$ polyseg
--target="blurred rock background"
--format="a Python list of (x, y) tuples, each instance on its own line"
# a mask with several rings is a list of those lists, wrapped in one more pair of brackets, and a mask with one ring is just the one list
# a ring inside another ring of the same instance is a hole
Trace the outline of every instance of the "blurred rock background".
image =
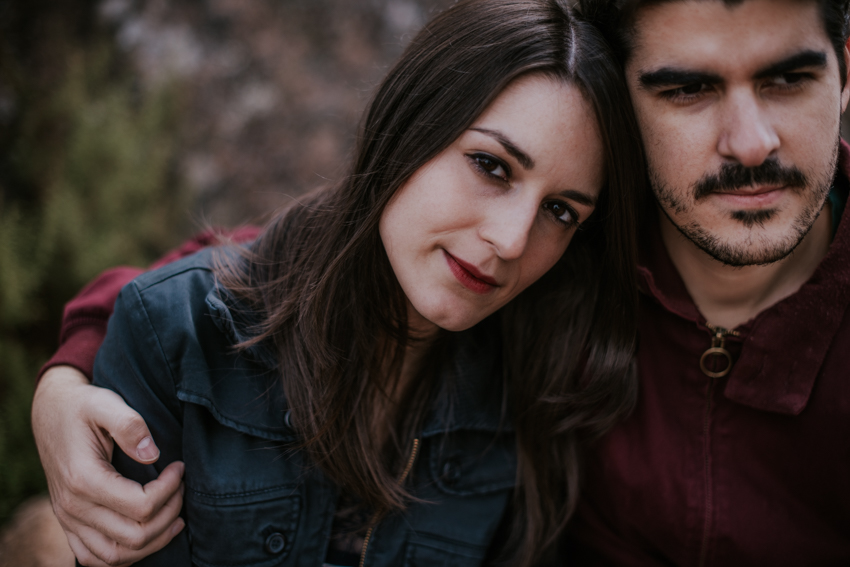
[(149, 93), (176, 80), (184, 98), (178, 170), (191, 190), (196, 221), (231, 224), (245, 221), (280, 204), (286, 195), (297, 195), (335, 177), (352, 144), (356, 121), (373, 88), (410, 38), (446, 0), (303, 0), (246, 2), (242, 0), (168, 1), (105, 0), (98, 6), (100, 16), (113, 30), (118, 48), (133, 57), (141, 89)]
[(352, 147), (357, 119), (373, 88), (415, 32), (448, 0), (0, 0), (0, 465), (0, 566), (68, 565), (70, 560), (44, 542), (36, 554), (27, 539), (41, 534), (55, 542), (55, 525), (44, 499), (24, 500), (47, 491), (29, 426), (29, 410), (37, 371), (56, 346), (62, 305), (99, 271), (116, 264), (145, 265), (202, 227), (260, 222), (287, 200), (335, 178)]

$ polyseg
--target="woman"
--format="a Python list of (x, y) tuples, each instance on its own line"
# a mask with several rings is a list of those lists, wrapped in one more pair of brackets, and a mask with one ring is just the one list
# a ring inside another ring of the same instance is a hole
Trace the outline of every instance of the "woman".
[(520, 565), (534, 564), (553, 543), (574, 509), (578, 495), (579, 443), (600, 433), (631, 408), (636, 390), (630, 367), (635, 321), (633, 218), (643, 162), (621, 73), (595, 29), (571, 15), (565, 0), (466, 0), (448, 10), (424, 27), (380, 86), (365, 115), (351, 170), (337, 186), (316, 194), (284, 212), (247, 249), (221, 254), (205, 252), (143, 276), (123, 290), (95, 367), (95, 383), (114, 389), (144, 416), (162, 453), (156, 467), (144, 467), (117, 453), (113, 461), (121, 474), (146, 482), (175, 459), (186, 462), (184, 508), (188, 530), (139, 565), (275, 565), (279, 564), (474, 565), (497, 560)]

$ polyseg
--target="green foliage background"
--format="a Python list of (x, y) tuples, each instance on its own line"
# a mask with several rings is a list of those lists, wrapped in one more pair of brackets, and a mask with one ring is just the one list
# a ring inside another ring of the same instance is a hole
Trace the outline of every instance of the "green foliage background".
[(57, 345), (62, 305), (102, 269), (121, 264), (145, 265), (186, 235), (188, 200), (175, 172), (174, 153), (177, 145), (180, 103), (176, 84), (150, 92), (138, 92), (128, 67), (104, 31), (79, 22), (96, 22), (92, 0), (36, 3), (13, 2), (0, 9), (0, 101), (5, 105), (0, 123), (0, 464), (0, 524), (24, 498), (47, 489), (30, 429), (29, 415), (36, 373)]

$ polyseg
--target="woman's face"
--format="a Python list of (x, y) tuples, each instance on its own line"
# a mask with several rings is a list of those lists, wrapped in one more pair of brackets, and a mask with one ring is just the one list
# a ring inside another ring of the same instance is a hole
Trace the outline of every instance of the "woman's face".
[(547, 272), (561, 258), (578, 226), (592, 214), (604, 179), (602, 145), (593, 110), (576, 87), (541, 75), (531, 75), (513, 81), (466, 131), (443, 151), (420, 168), (393, 196), (380, 219), (380, 234), (393, 270), (408, 300), (411, 329), (426, 333), (439, 327), (452, 331), (466, 330), (492, 314)]

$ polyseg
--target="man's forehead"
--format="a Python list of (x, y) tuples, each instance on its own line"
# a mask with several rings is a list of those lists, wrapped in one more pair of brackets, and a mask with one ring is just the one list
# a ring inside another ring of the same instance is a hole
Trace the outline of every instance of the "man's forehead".
[(650, 4), (636, 12), (633, 24), (633, 44), (630, 61), (641, 68), (663, 66), (711, 70), (720, 73), (724, 69), (753, 72), (802, 51), (830, 51), (830, 43), (822, 24), (819, 5), (816, 1), (792, 0), (746, 0), (731, 5), (721, 0), (675, 0)]

